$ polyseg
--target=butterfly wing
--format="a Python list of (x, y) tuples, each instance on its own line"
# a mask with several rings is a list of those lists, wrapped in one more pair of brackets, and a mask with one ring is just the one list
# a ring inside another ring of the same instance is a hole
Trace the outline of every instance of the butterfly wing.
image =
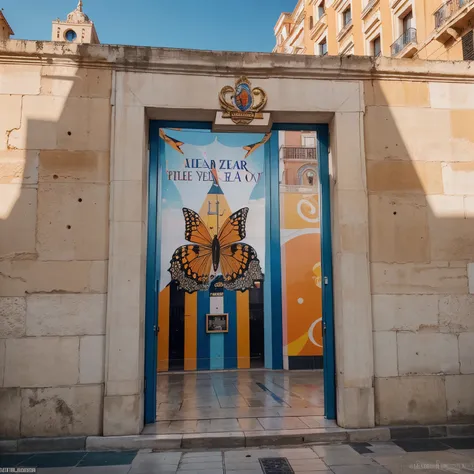
[(185, 144), (184, 143), (171, 137), (165, 134), (164, 130), (160, 128), (159, 132), (159, 136), (170, 146), (177, 151), (182, 154), (184, 154), (185, 153), (181, 150), (181, 146)]
[(227, 218), (219, 232), (218, 237), (221, 249), (236, 242), (238, 242), (245, 238), (246, 234), (246, 230), (245, 226), (249, 208), (242, 208), (231, 215)]
[(221, 270), (224, 280), (224, 288), (230, 290), (239, 290), (244, 291), (254, 286), (254, 281), (263, 281), (263, 273), (255, 249), (249, 245), (244, 243), (234, 243), (221, 249)]
[(187, 208), (182, 208), (185, 220), (185, 239), (190, 242), (201, 245), (207, 248), (212, 247), (212, 239), (210, 235), (209, 231), (207, 227), (202, 220), (198, 213), (192, 210)]
[(211, 269), (212, 259), (212, 254), (210, 249), (197, 245), (185, 245), (176, 249), (171, 259), (169, 271), (173, 280), (177, 281), (180, 287), (189, 293), (202, 290), (206, 290), (209, 286), (209, 277)]
[(247, 153), (244, 158), (244, 159), (251, 155), (253, 152), (268, 141), (271, 135), (271, 131), (270, 133), (265, 134), (264, 138), (259, 142), (246, 146), (243, 147), (246, 152), (247, 150)]

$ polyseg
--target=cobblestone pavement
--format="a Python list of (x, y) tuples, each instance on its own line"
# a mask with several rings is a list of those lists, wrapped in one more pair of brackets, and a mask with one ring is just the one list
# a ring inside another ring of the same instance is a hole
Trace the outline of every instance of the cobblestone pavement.
[[(312, 473), (356, 474), (409, 473), (474, 473), (474, 438), (446, 438), (442, 440), (426, 439), (385, 442), (321, 445), (276, 449), (264, 448), (224, 450), (218, 450), (202, 452), (187, 452), (175, 451), (154, 453), (150, 450), (135, 452), (74, 452), (27, 454), (5, 454), (0, 456), (0, 467), (5, 468), (17, 467), (17, 472), (21, 472), (20, 468), (37, 468), (36, 472), (44, 474), (151, 474), (155, 473), (166, 474), (239, 474), (267, 473), (272, 474), (293, 472), (297, 474)], [(285, 458), (293, 470), (280, 470), (264, 471), (260, 460), (268, 458)], [(0, 468), (0, 472), (9, 472)]]

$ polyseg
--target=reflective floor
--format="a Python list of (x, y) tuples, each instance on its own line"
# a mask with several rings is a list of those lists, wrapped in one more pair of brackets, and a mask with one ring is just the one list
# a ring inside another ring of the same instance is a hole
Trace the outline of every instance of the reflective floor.
[(143, 433), (155, 433), (162, 434), (208, 432), (280, 430), (316, 428), (336, 425), (324, 419), (323, 371), (290, 371), (252, 370), (240, 370), (238, 371), (222, 371), (183, 373), (159, 373), (157, 384), (157, 423), (146, 427)]

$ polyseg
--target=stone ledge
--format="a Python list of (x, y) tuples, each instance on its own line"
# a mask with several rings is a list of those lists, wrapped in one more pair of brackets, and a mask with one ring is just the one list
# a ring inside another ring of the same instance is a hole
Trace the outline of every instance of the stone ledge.
[(18, 440), (0, 440), (0, 453), (14, 453), (18, 451)]
[(25, 438), (17, 440), (0, 440), (0, 453), (46, 451), (82, 450), (93, 451), (110, 451), (150, 449), (156, 451), (163, 451), (177, 449), (201, 450), (209, 448), (218, 449), (237, 448), (263, 446), (269, 447), (338, 442), (361, 442), (386, 441), (397, 439), (464, 437), (470, 437), (474, 435), (474, 424), (445, 424), (447, 425), (415, 426), (392, 426), (361, 429), (326, 428), (300, 430), (271, 430), (267, 431), (202, 433), (158, 435), (102, 436), (44, 438)]
[(23, 65), (31, 63), (48, 65), (53, 57), (55, 66), (70, 66), (75, 67), (79, 64), (84, 67), (107, 68), (124, 71), (143, 72), (172, 72), (189, 74), (234, 76), (244, 74), (253, 77), (289, 77), (340, 80), (342, 72), (346, 80), (379, 79), (405, 79), (438, 81), (443, 82), (474, 82), (474, 73), (467, 61), (429, 61), (414, 59), (398, 59), (383, 57), (375, 58), (360, 56), (343, 57), (339, 56), (325, 56), (293, 55), (266, 53), (192, 50), (181, 49), (99, 44), (68, 44), (42, 41), (10, 40), (0, 44), (0, 63)]
[(246, 438), (244, 432), (221, 432), (219, 433), (202, 433), (184, 434), (183, 436), (181, 448), (186, 449), (211, 448), (230, 448), (245, 447)]
[(86, 446), (86, 436), (81, 436), (77, 437), (37, 437), (18, 439), (18, 452), (55, 451), (69, 451), (84, 450)]
[(86, 451), (127, 450), (154, 449), (165, 450), (181, 448), (183, 436), (182, 434), (172, 434), (168, 435), (141, 435), (119, 436), (92, 436), (87, 438), (86, 443)]

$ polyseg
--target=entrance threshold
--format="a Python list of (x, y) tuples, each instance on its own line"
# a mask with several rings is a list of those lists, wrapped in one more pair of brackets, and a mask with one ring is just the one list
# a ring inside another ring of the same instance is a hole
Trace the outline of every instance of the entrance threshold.
[(337, 441), (346, 437), (345, 431), (341, 431), (333, 420), (327, 420), (324, 416), (323, 370), (285, 371), (281, 370), (250, 369), (240, 370), (158, 373), (157, 422), (146, 426), (142, 432), (142, 436), (157, 436), (170, 442), (179, 441), (189, 448), (210, 446), (219, 447), (295, 444), (319, 440)]
[(87, 437), (87, 450), (122, 450), (149, 449), (159, 451), (178, 449), (188, 449), (193, 450), (256, 447), (266, 447), (299, 445), (319, 443), (346, 442), (357, 442), (384, 441), (390, 439), (390, 431), (389, 427), (365, 429), (347, 429), (329, 426), (316, 429), (295, 430), (244, 431), (240, 432), (199, 433), (179, 434), (143, 434), (135, 436)]
[(270, 430), (320, 428), (326, 426), (324, 416), (324, 401), (323, 374), (322, 370), (304, 371), (291, 371), (256, 369), (244, 370), (168, 373), (158, 373), (157, 408), (157, 422), (144, 428), (156, 434), (261, 431)]

